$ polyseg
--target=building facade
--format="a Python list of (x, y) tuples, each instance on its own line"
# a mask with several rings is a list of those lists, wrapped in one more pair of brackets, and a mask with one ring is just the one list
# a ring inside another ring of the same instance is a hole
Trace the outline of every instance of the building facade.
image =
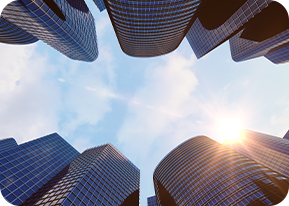
[(231, 38), (243, 29), (248, 23), (251, 20), (264, 9), (273, 1), (271, 0), (236, 0), (232, 1), (228, 0), (207, 0), (204, 5), (202, 10), (200, 12), (198, 17), (193, 24), (186, 35), (187, 39), (197, 58), (201, 58), (202, 57), (223, 43)]
[(104, 0), (105, 5), (120, 45), (121, 49), (128, 55), (136, 57), (152, 57), (162, 55), (171, 52), (177, 48), (185, 36), (191, 25), (203, 0), (173, 0), (151, 1), (130, 1), (108, 0)]
[[(57, 134), (55, 133), (14, 147), (5, 151), (1, 150), (0, 157), (1, 168), (0, 169), (1, 174), (0, 177), (0, 185), (2, 194), (7, 201), (15, 205), (19, 205), (24, 202), (29, 197), (50, 180), (77, 157), (80, 154), (75, 149)], [(1, 146), (3, 141), (0, 141)]]
[[(86, 61), (93, 61), (97, 58), (98, 54), (96, 34), (94, 19), (87, 6), (84, 0), (72, 1), (74, 0), (55, 0), (51, 1), (47, 0), (21, 0), (17, 1), (14, 1), (9, 4), (3, 9), (1, 18), (4, 23), (10, 22), (14, 27), (10, 25), (11, 30), (0, 29), (0, 36), (7, 36), (7, 32), (10, 32), (8, 36), (13, 37), (13, 42), (3, 38), (0, 39), (4, 43), (30, 43), (41, 40), (68, 57), (75, 60)], [(19, 31), (15, 31), (15, 26), (21, 29)]]
[(279, 173), (288, 178), (289, 178), (289, 140), (282, 138), (277, 137), (270, 135), (252, 131), (248, 130), (242, 130), (238, 139), (230, 141), (231, 140), (224, 141), (224, 145), (228, 146), (234, 150), (255, 161)]
[(147, 200), (147, 206), (157, 206), (157, 203), (156, 196), (150, 196), (152, 197), (148, 197)]
[(204, 136), (199, 136), (190, 139), (181, 144), (174, 149), (159, 163), (154, 172), (153, 178), (158, 205), (168, 205), (172, 206), (183, 205), (254, 205), (273, 205), (282, 201), (285, 197), (288, 190), (288, 183), (285, 177), (261, 165), (247, 157), (231, 149)]
[(265, 56), (267, 59), (276, 64), (283, 63), (289, 61), (288, 49), (289, 39), (289, 21), (288, 14), (286, 10), (282, 5), (277, 2), (271, 2), (268, 7), (262, 10), (262, 12), (250, 21), (246, 27), (236, 35), (230, 39), (230, 44), (231, 52), (233, 60), (237, 62), (251, 59), (263, 56)]
[(38, 39), (32, 35), (28, 33), (22, 29), (8, 21), (5, 18), (1, 17), (0, 18), (0, 41), (1, 43), (14, 44), (29, 44), (34, 43), (38, 41)]
[(18, 146), (17, 142), (12, 138), (4, 138), (6, 139), (1, 139), (0, 142), (0, 149), (1, 153), (3, 151), (9, 150), (13, 148)]
[(15, 205), (80, 205), (102, 205), (135, 206), (139, 205), (139, 191), (140, 173), (139, 169), (135, 166), (111, 144), (108, 144), (89, 149), (80, 154), (57, 134), (52, 134), (24, 144), (19, 145), (17, 149), (13, 148), (0, 153), (1, 170), (0, 181), (2, 193), (6, 200)]

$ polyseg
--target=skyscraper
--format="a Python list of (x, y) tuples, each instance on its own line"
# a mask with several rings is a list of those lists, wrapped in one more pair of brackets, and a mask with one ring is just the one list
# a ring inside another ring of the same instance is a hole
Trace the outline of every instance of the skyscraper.
[(255, 16), (258, 14), (272, 2), (272, 0), (236, 0), (232, 1), (228, 0), (207, 0), (199, 13), (197, 18), (189, 30), (186, 36), (190, 45), (192, 48), (197, 58), (200, 58), (234, 36), (236, 34)]
[(249, 158), (279, 173), (288, 178), (289, 178), (289, 140), (281, 138), (266, 134), (261, 133), (248, 130), (242, 130), (238, 139), (234, 140), (226, 140), (223, 144), (227, 146)]
[(151, 1), (128, 1), (108, 0), (104, 0), (105, 5), (120, 45), (121, 49), (128, 55), (136, 57), (152, 57), (166, 54), (176, 49), (182, 41), (194, 20), (199, 7), (200, 7), (203, 0), (173, 0)]
[(280, 63), (284, 63), (289, 60), (289, 56), (287, 51), (287, 47), (289, 42), (289, 21), (288, 14), (286, 10), (282, 5), (277, 2), (272, 2), (264, 9), (246, 25), (246, 27), (236, 35), (230, 39), (230, 45), (233, 61), (242, 61), (258, 57), (264, 56), (271, 61), (276, 64)]
[[(11, 157), (15, 156), (13, 149), (0, 153), (1, 169), (2, 174), (0, 181), (2, 193), (7, 200), (13, 204), (22, 205), (94, 205), (110, 205), (133, 206), (139, 205), (139, 169), (135, 166), (122, 154), (112, 145), (108, 144), (89, 149), (80, 154), (57, 134), (53, 134), (27, 143), (23, 145), (19, 145), (17, 162), (22, 162), (18, 159), (26, 159), (27, 162), (20, 163), (23, 168), (19, 168), (20, 172), (14, 172), (14, 170), (6, 169), (12, 166)], [(46, 165), (50, 168), (54, 168), (51, 173), (47, 172), (50, 178), (41, 179), (44, 170), (46, 170)], [(35, 155), (34, 159), (25, 157), (27, 151)], [(36, 187), (31, 188), (31, 182), (36, 182)], [(25, 150), (21, 148), (27, 148), (26, 144), (30, 144), (29, 149)], [(30, 169), (36, 167), (36, 171)], [(25, 195), (25, 199), (20, 198)], [(16, 163), (15, 168), (19, 167)], [(37, 156), (39, 152), (41, 157)]]
[(0, 18), (0, 41), (1, 43), (14, 44), (29, 44), (34, 43), (38, 41), (38, 39), (32, 35), (28, 33), (22, 29), (8, 21), (5, 18), (1, 17)]
[[(56, 175), (79, 155), (79, 152), (77, 151), (62, 138), (57, 134), (55, 133), (20, 145), (14, 146), (9, 150), (1, 150), (0, 155), (0, 161), (1, 165), (0, 170), (1, 173), (0, 178), (0, 185), (2, 194), (7, 201), (15, 205), (19, 205), (23, 202)], [(13, 142), (13, 139), (9, 138), (8, 141)], [(3, 145), (3, 140), (0, 141), (0, 145)]]
[[(96, 33), (93, 17), (84, 1), (85, 0), (72, 1), (74, 0), (55, 0), (51, 1), (47, 0), (18, 0), (12, 2), (6, 6), (2, 12), (1, 21), (5, 23), (2, 27), (10, 23), (10, 29), (0, 28), (0, 41), (4, 43), (19, 43), (19, 44), (36, 42), (39, 39), (43, 41), (68, 57), (72, 59), (84, 61), (94, 61), (98, 55)], [(15, 31), (16, 28), (20, 31)]]
[(183, 205), (255, 205), (273, 205), (282, 201), (286, 195), (288, 190), (288, 183), (285, 177), (265, 167), (237, 152), (204, 136), (200, 136), (190, 139), (181, 144), (174, 149), (159, 163), (154, 172), (153, 178), (158, 205), (168, 205), (172, 206)]
[(4, 138), (6, 139), (1, 139), (0, 142), (0, 150), (1, 152), (7, 150), (9, 150), (13, 148), (18, 146), (16, 142), (13, 138)]
[(148, 197), (147, 200), (147, 206), (157, 206), (157, 203), (156, 196), (150, 196), (152, 197)]

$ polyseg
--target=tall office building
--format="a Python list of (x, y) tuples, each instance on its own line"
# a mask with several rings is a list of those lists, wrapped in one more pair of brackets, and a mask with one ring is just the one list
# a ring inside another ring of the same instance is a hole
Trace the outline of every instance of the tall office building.
[(196, 16), (198, 9), (205, 0), (173, 0), (151, 1), (143, 1), (139, 0), (133, 1), (104, 0), (105, 5), (120, 45), (121, 49), (128, 55), (136, 57), (152, 57), (166, 54), (176, 49), (182, 41), (193, 22)]
[(8, 21), (2, 17), (0, 17), (0, 41), (1, 43), (14, 44), (29, 44), (34, 43), (38, 41), (38, 39), (32, 35), (28, 33), (22, 29)]
[(1, 153), (3, 151), (9, 150), (13, 148), (18, 146), (16, 142), (13, 138), (4, 138), (6, 139), (1, 139), (0, 142), (0, 149)]
[[(50, 180), (77, 157), (80, 154), (62, 138), (57, 134), (56, 133), (16, 146), (13, 139), (8, 139), (14, 145), (10, 150), (0, 151), (0, 161), (1, 165), (0, 170), (0, 185), (2, 194), (7, 201), (15, 205), (19, 205), (25, 201), (29, 197)], [(4, 141), (0, 141), (0, 145), (3, 145)]]
[(168, 205), (172, 206), (183, 205), (255, 205), (273, 205), (282, 201), (285, 197), (288, 190), (288, 183), (285, 177), (261, 165), (247, 157), (231, 149), (204, 136), (199, 136), (190, 139), (181, 144), (174, 149), (159, 163), (154, 172), (153, 178), (158, 205)]
[(234, 140), (226, 140), (223, 144), (227, 146), (249, 158), (279, 173), (288, 178), (289, 178), (289, 140), (282, 138), (277, 137), (270, 135), (252, 131), (248, 130), (242, 130), (238, 139)]
[(152, 197), (148, 197), (147, 200), (147, 206), (157, 206), (157, 203), (156, 196), (150, 196)]
[(18, 149), (13, 148), (0, 153), (1, 170), (0, 181), (3, 196), (12, 204), (21, 205), (74, 205), (108, 205), (135, 206), (139, 205), (139, 186), (140, 174), (139, 169), (135, 166), (122, 154), (112, 145), (108, 144), (89, 149), (80, 154), (57, 134), (54, 134), (20, 145)]
[(197, 58), (200, 58), (237, 34), (245, 27), (247, 26), (250, 21), (264, 9), (268, 7), (272, 0), (233, 0), (235, 1), (227, 0), (207, 0), (202, 8), (199, 13), (197, 18), (191, 27), (186, 36), (188, 41), (194, 52)]
[[(94, 19), (87, 6), (84, 0), (80, 0), (76, 1), (72, 0), (17, 0), (7, 5), (2, 12), (1, 21), (4, 23), (0, 29), (0, 41), (4, 43), (17, 43), (21, 44), (26, 43), (33, 43), (39, 39), (43, 41), (68, 57), (75, 60), (86, 61), (94, 61), (98, 55), (96, 33), (94, 22)], [(10, 22), (9, 28), (3, 28), (4, 26), (9, 24)]]

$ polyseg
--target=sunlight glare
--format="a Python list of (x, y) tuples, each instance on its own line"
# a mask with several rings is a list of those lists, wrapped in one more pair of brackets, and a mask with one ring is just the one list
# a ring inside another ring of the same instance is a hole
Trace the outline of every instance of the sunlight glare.
[(233, 118), (229, 118), (227, 119), (223, 119), (220, 121), (218, 121), (219, 125), (218, 124), (219, 135), (222, 139), (224, 141), (230, 141), (230, 142), (238, 140), (239, 136), (240, 138), (241, 130), (243, 129), (243, 125), (241, 120), (239, 118), (231, 119)]

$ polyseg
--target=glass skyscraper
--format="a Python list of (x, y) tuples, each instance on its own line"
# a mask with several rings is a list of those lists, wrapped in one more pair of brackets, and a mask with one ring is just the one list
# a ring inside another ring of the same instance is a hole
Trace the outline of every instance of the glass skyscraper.
[[(107, 144), (97, 147), (89, 149), (80, 154), (71, 146), (58, 135), (56, 133), (34, 140), (5, 151), (1, 150), (0, 155), (1, 168), (0, 179), (1, 191), (6, 200), (15, 205), (98, 205), (96, 206), (104, 205), (135, 206), (139, 205), (139, 187), (140, 173), (139, 169), (135, 166), (111, 144)], [(5, 143), (0, 140), (0, 145)]]
[(156, 196), (150, 196), (152, 197), (148, 197), (147, 200), (147, 206), (157, 206), (157, 203)]
[(38, 41), (38, 39), (32, 35), (28, 33), (22, 29), (8, 21), (5, 18), (1, 17), (0, 18), (0, 41), (1, 43), (14, 44), (30, 44)]
[(158, 205), (168, 205), (172, 206), (185, 205), (231, 205), (248, 205), (252, 206), (267, 205), (273, 205), (282, 201), (286, 196), (288, 189), (288, 185), (287, 178), (280, 174), (268, 168), (263, 166), (249, 158), (205, 136), (199, 136), (190, 139), (181, 144), (174, 149), (159, 163), (154, 172), (153, 178)]
[(186, 35), (187, 39), (195, 54), (197, 58), (200, 58), (220, 45), (231, 38), (244, 28), (250, 20), (258, 14), (272, 2), (272, 0), (233, 0), (235, 1), (227, 0), (223, 0), (219, 1), (215, 0), (207, 0), (204, 5), (200, 12), (198, 17), (193, 24)]
[(262, 12), (246, 25), (246, 27), (236, 35), (230, 39), (230, 45), (231, 49), (232, 57), (234, 61), (242, 61), (258, 57), (264, 56), (275, 64), (282, 63), (289, 61), (288, 47), (289, 39), (289, 21), (288, 14), (285, 8), (280, 4), (276, 2), (272, 2)]
[(238, 139), (229, 141), (231, 140), (224, 141), (224, 145), (228, 146), (234, 150), (255, 161), (279, 173), (288, 178), (289, 178), (289, 140), (282, 138), (277, 137), (270, 135), (252, 131), (248, 130), (242, 130)]
[(166, 54), (176, 49), (182, 41), (193, 22), (198, 9), (203, 1), (204, 0), (172, 0), (150, 1), (144, 1), (138, 0), (134, 1), (104, 0), (105, 5), (113, 26), (121, 48), (128, 55), (136, 57), (152, 57)]
[[(93, 61), (97, 58), (98, 54), (96, 34), (94, 19), (87, 6), (84, 0), (77, 0), (79, 1), (69, 0), (21, 0), (17, 1), (14, 1), (6, 6), (2, 12), (0, 24), (1, 28), (0, 29), (0, 41), (4, 43), (17, 43), (21, 44), (26, 43), (33, 43), (39, 39), (43, 41), (68, 57), (75, 60), (88, 61)], [(2, 27), (8, 25), (10, 21), (9, 30)]]

